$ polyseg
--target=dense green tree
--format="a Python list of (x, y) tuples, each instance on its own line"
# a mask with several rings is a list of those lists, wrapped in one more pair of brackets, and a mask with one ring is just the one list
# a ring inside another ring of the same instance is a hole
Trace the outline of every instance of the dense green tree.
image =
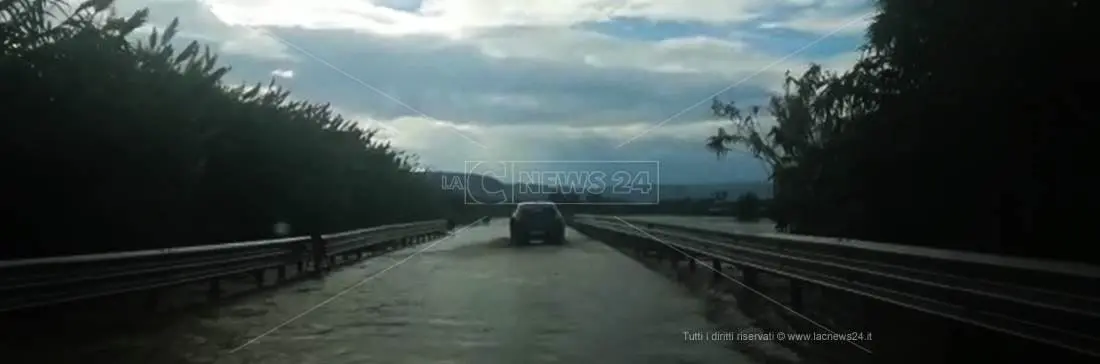
[(289, 223), (293, 234), (336, 231), (386, 223), (443, 217), (450, 211), (438, 189), (414, 172), (416, 160), (380, 139), (374, 130), (366, 130), (332, 112), (328, 105), (295, 100), (273, 84), (233, 87), (220, 81), (228, 71), (207, 48), (193, 42), (179, 49), (172, 42), (178, 22), (135, 43), (130, 40), (149, 14), (143, 10), (124, 18), (110, 14), (110, 0), (95, 0), (71, 10), (62, 1), (16, 0), (0, 2), (0, 108), (6, 113), (0, 122), (0, 157), (7, 172), (0, 186), (6, 192), (3, 204), (3, 254), (8, 257), (201, 244), (270, 237), (275, 222)]
[(762, 200), (755, 194), (750, 192), (742, 195), (734, 202), (734, 210), (733, 212), (737, 220), (742, 221), (757, 221), (760, 219), (763, 207)]
[(1047, 257), (1095, 260), (1076, 239), (1050, 239), (1069, 230), (1090, 236), (1096, 234), (1085, 227), (1096, 206), (1090, 185), (1096, 180), (1080, 167), (1089, 165), (1084, 142), (1092, 136), (1086, 124), (1094, 112), (1084, 107), (1084, 88), (1097, 80), (1086, 65), (1082, 47), (1095, 24), (1086, 22), (1085, 2), (1069, 0), (1045, 1), (932, 1), (878, 0), (879, 12), (869, 29), (863, 58), (851, 70), (832, 74), (815, 65), (798, 77), (788, 77), (783, 94), (773, 97), (767, 110), (776, 117), (776, 125), (765, 128), (756, 122), (757, 108), (744, 110), (730, 102), (715, 101), (714, 114), (733, 120), (733, 127), (720, 130), (707, 145), (721, 154), (732, 148), (745, 148), (772, 166), (776, 214), (798, 232)]

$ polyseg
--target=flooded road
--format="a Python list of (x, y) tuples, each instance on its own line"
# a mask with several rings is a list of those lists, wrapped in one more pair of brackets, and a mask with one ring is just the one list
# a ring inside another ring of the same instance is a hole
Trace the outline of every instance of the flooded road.
[(494, 220), (490, 225), (473, 227), (441, 240), (349, 265), (322, 279), (301, 282), (188, 318), (157, 335), (127, 338), (124, 344), (134, 352), (125, 362), (190, 363), (327, 363), (478, 363), (752, 363), (747, 357), (729, 348), (729, 342), (685, 341), (685, 332), (706, 332), (716, 330), (703, 317), (703, 305), (682, 287), (608, 247), (569, 229), (564, 246), (538, 245), (515, 247), (507, 245), (507, 220)]

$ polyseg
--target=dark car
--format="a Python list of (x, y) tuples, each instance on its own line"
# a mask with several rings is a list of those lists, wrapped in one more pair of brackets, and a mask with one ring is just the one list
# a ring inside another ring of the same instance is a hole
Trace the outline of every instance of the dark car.
[(511, 240), (513, 244), (526, 244), (536, 238), (551, 244), (563, 244), (566, 224), (564, 217), (553, 202), (524, 202), (518, 204), (510, 219), (510, 228)]

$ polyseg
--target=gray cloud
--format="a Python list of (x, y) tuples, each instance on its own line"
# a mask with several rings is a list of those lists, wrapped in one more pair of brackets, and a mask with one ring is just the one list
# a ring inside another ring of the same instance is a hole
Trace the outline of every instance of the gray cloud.
[[(721, 162), (703, 148), (704, 139), (716, 126), (697, 122), (710, 119), (707, 98), (772, 61), (732, 43), (693, 40), (664, 46), (649, 54), (649, 45), (588, 36), (577, 41), (578, 48), (569, 48), (575, 34), (556, 34), (553, 29), (533, 27), (500, 27), (481, 30), (463, 41), (438, 36), (380, 35), (362, 31), (284, 27), (259, 29), (226, 25), (195, 0), (120, 0), (118, 6), (124, 13), (145, 5), (151, 9), (150, 23), (162, 27), (176, 17), (181, 19), (180, 41), (198, 40), (219, 51), (223, 63), (233, 66), (227, 82), (268, 83), (275, 70), (293, 70), (293, 77), (277, 78), (276, 83), (291, 90), (294, 97), (331, 103), (346, 116), (385, 126), (395, 144), (421, 156), (423, 161), (436, 169), (461, 170), (466, 160), (660, 160), (663, 182), (761, 180), (766, 173), (755, 159), (737, 153)], [(746, 104), (764, 104), (773, 79), (798, 61), (782, 65), (719, 96)], [(653, 125), (701, 101), (705, 103), (621, 148), (614, 148)], [(653, 70), (667, 65), (699, 67), (679, 72)], [(492, 47), (508, 49), (513, 55), (493, 55)], [(524, 45), (508, 36), (530, 37), (532, 44)], [(538, 37), (553, 40), (542, 49)], [(575, 50), (578, 55), (556, 54)], [(645, 58), (651, 54), (658, 60), (651, 62)], [(463, 124), (473, 129), (457, 130)], [(688, 50), (681, 58), (679, 48)]]
[[(424, 114), (437, 119), (484, 124), (559, 123), (577, 125), (602, 125), (642, 121), (658, 122), (728, 86), (732, 82), (709, 75), (652, 73), (639, 70), (580, 67), (530, 59), (492, 59), (469, 46), (461, 45), (432, 48), (414, 45), (408, 49), (395, 48), (390, 39), (346, 32), (291, 29), (281, 29), (271, 33), (311, 54), (300, 56), (294, 67), (296, 81), (281, 83), (297, 93), (333, 103), (381, 119)], [(281, 63), (242, 56), (228, 56), (237, 71), (267, 67)], [(740, 99), (761, 99), (766, 90), (747, 85), (727, 92), (724, 97)], [(704, 108), (699, 112), (682, 115), (684, 120), (700, 120), (708, 117)], [(256, 76), (245, 71), (235, 76), (248, 78)], [(396, 99), (412, 108), (397, 103)]]

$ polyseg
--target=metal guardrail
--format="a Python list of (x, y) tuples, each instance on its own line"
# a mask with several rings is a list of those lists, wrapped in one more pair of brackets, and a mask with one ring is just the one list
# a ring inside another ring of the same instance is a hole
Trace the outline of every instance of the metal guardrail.
[(296, 266), (299, 273), (311, 264), (315, 270), (321, 269), (325, 259), (331, 267), (339, 256), (360, 255), (371, 251), (387, 250), (422, 242), (440, 235), (448, 230), (446, 220), (428, 221), (390, 225), (324, 235), (316, 242), (308, 236), (177, 248), (17, 260), (0, 261), (0, 312), (4, 312), (132, 292), (150, 291), (154, 294), (157, 289), (191, 283), (209, 281), (211, 298), (216, 298), (220, 291), (219, 279), (246, 273), (256, 274), (258, 284), (262, 285), (265, 269), (277, 269), (279, 281), (285, 279), (287, 266)]
[[(721, 268), (721, 262), (732, 264), (748, 273), (765, 272), (790, 279), (792, 283), (805, 283), (849, 292), (875, 300), (1073, 351), (1089, 356), (1100, 357), (1100, 267), (1064, 262), (1058, 262), (861, 241), (782, 234), (745, 234), (595, 215), (576, 215), (572, 226), (587, 234), (610, 234), (628, 238), (640, 249), (669, 251), (711, 261), (717, 273)], [(804, 311), (800, 289), (791, 289), (791, 300), (797, 311)]]

